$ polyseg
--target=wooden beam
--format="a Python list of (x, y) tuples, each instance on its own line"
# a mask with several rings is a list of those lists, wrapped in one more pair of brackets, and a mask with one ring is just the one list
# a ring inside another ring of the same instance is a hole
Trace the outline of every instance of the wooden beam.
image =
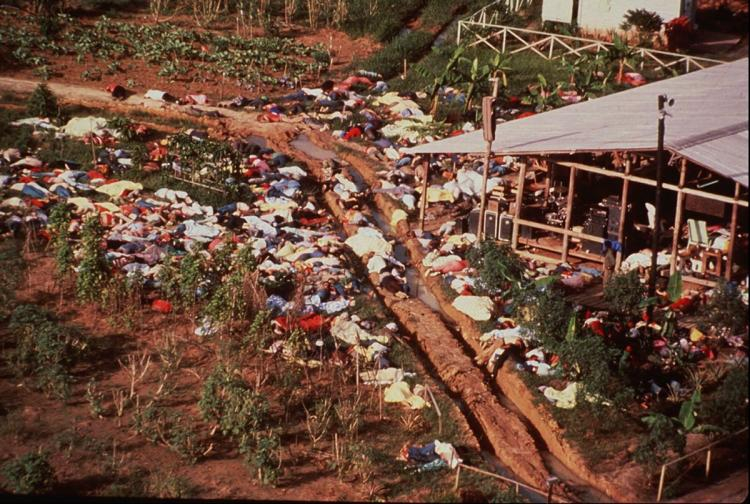
[[(570, 230), (571, 218), (575, 189), (575, 184), (577, 168), (571, 166), (570, 170), (566, 209), (566, 215), (564, 225), (564, 230)], [(569, 241), (569, 235), (565, 234), (563, 238), (561, 261), (566, 262), (567, 261)]]
[[(560, 254), (562, 249), (551, 244), (539, 243), (527, 238), (519, 237), (519, 243), (527, 246)], [(603, 257), (600, 255), (591, 254), (583, 251), (573, 250), (569, 252), (569, 256), (592, 262), (603, 263)], [(551, 262), (557, 264), (560, 262), (553, 258), (547, 258), (547, 262)], [(529, 254), (531, 258), (536, 258), (531, 256), (537, 256), (536, 254), (526, 251), (526, 254)], [(519, 250), (519, 254), (525, 251)]]
[(525, 182), (526, 170), (526, 163), (519, 163), (520, 167), (518, 179), (516, 197), (514, 218), (512, 231), (511, 246), (513, 250), (517, 249), (518, 242), (519, 224), (522, 202), (523, 204), (523, 194)]
[(738, 205), (741, 186), (737, 181), (735, 184), (734, 201), (732, 205), (732, 211), (730, 227), (730, 234), (729, 249), (727, 255), (727, 263), (725, 271), (725, 278), (727, 281), (731, 280), (734, 250), (736, 238), (736, 231), (738, 215)]
[(420, 232), (424, 231), (424, 223), (426, 211), (427, 203), (427, 194), (428, 184), (431, 157), (425, 161), (425, 168), (424, 179), (422, 185), (422, 193), (420, 198), (421, 202), (420, 205), (419, 228)]
[[(684, 192), (680, 191), (677, 195), (676, 210), (674, 225), (670, 262), (670, 275), (674, 274), (676, 270), (677, 254), (680, 235), (680, 231), (682, 226), (682, 222), (684, 202)], [(680, 172), (679, 187), (682, 189), (685, 183), (687, 164), (687, 160), (683, 158), (681, 164)]]
[(519, 218), (517, 222), (522, 225), (534, 228), (561, 235), (568, 235), (576, 238), (593, 241), (600, 243), (604, 243), (605, 238), (600, 237), (580, 232), (565, 229), (541, 223)]
[[(629, 198), (629, 186), (630, 180), (626, 178), (623, 181), (620, 204), (620, 218), (618, 228), (618, 242), (622, 245), (624, 241), (625, 222), (627, 215), (627, 209)], [(631, 159), (629, 154), (625, 153), (626, 158), (625, 163), (625, 175), (630, 177), (631, 167)], [(616, 254), (615, 270), (619, 271), (622, 261), (622, 250), (618, 250)]]
[[(615, 171), (579, 163), (573, 162), (557, 161), (561, 166), (575, 167), (581, 170), (599, 174), (610, 177), (630, 180), (632, 182), (655, 187), (656, 181), (648, 178), (631, 175), (627, 175)], [(680, 192), (730, 204), (734, 203), (735, 199), (730, 197), (690, 188), (680, 188), (676, 185), (668, 183), (663, 183), (662, 188), (676, 192)], [(741, 200), (737, 200), (738, 205), (747, 208), (748, 206), (748, 201)]]

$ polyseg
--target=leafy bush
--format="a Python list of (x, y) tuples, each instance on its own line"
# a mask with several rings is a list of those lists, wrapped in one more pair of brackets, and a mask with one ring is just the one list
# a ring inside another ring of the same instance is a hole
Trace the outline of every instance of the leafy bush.
[(13, 312), (7, 327), (15, 339), (15, 348), (6, 355), (11, 368), (18, 376), (32, 375), (36, 378), (37, 386), (62, 400), (68, 397), (72, 377), (70, 373), (73, 367), (81, 358), (88, 347), (87, 342), (76, 329), (57, 323), (49, 312), (34, 305), (19, 305)]
[(10, 461), (3, 465), (2, 470), (3, 477), (5, 478), (7, 488), (16, 493), (27, 494), (33, 493), (36, 494), (49, 492), (52, 488), (55, 482), (55, 476), (54, 471), (48, 460), (47, 453), (35, 453), (31, 452)]
[(240, 447), (240, 452), (245, 456), (245, 460), (247, 464), (257, 470), (261, 484), (275, 486), (278, 479), (280, 461), (278, 455), (278, 451), (280, 443), (280, 438), (278, 432), (270, 430), (267, 432), (260, 433), (255, 440), (254, 447), (249, 447), (243, 442)]
[(269, 405), (265, 397), (251, 390), (246, 382), (225, 365), (219, 364), (214, 369), (204, 383), (201, 398), (198, 404), (204, 420), (218, 424), (221, 433), (237, 440), (245, 436), (251, 437), (266, 425), (269, 419), (268, 413)]
[(713, 326), (719, 331), (726, 329), (732, 334), (738, 334), (748, 325), (748, 317), (747, 308), (742, 301), (740, 292), (736, 287), (721, 280), (713, 291), (713, 294), (705, 305), (701, 309), (699, 313), (699, 323), (704, 330), (708, 330)]
[(677, 425), (672, 418), (662, 414), (649, 414), (641, 419), (648, 425), (649, 431), (647, 435), (642, 438), (633, 455), (635, 461), (645, 465), (651, 470), (667, 461), (670, 452), (680, 453), (684, 450), (686, 443), (686, 438), (681, 434)]
[(526, 313), (520, 325), (536, 339), (540, 341), (547, 350), (554, 352), (566, 335), (566, 328), (570, 320), (572, 308), (565, 300), (563, 292), (552, 284), (543, 288), (531, 288), (514, 296), (515, 304), (525, 307), (520, 310)]
[(52, 235), (51, 241), (55, 256), (56, 269), (56, 273), (59, 278), (63, 278), (71, 272), (74, 261), (74, 256), (70, 238), (69, 228), (72, 217), (72, 210), (70, 206), (65, 203), (58, 203), (53, 208), (50, 214), (48, 225), (48, 229)]
[(76, 293), (78, 298), (83, 301), (94, 302), (99, 302), (108, 277), (109, 269), (104, 250), (102, 246), (104, 238), (104, 231), (100, 223), (98, 215), (91, 215), (84, 223), (81, 235), (82, 258), (78, 270), (76, 285)]
[(715, 425), (729, 432), (734, 432), (748, 425), (748, 391), (747, 386), (748, 366), (746, 365), (734, 368), (728, 372), (724, 380), (716, 390), (704, 400), (704, 405), (701, 413), (707, 423)]
[(43, 83), (37, 86), (30, 96), (27, 103), (27, 111), (29, 115), (36, 117), (41, 117), (52, 118), (58, 115), (59, 109), (57, 99), (53, 92)]
[(525, 270), (523, 264), (518, 255), (514, 253), (510, 247), (490, 240), (485, 240), (468, 252), (467, 258), (471, 266), (476, 269), (479, 275), (478, 285), (480, 293), (494, 295), (502, 292), (509, 293), (512, 287), (523, 280)]
[(614, 275), (608, 284), (604, 288), (604, 298), (614, 312), (627, 316), (637, 316), (646, 293), (645, 287), (640, 281), (637, 271), (628, 272), (630, 273)]

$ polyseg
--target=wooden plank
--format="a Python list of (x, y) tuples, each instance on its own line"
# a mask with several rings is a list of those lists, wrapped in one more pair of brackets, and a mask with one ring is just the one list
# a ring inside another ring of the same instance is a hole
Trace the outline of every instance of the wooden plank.
[[(575, 167), (581, 170), (599, 174), (610, 177), (630, 180), (632, 182), (655, 187), (656, 181), (648, 178), (625, 174), (602, 168), (575, 162), (558, 161), (557, 164), (570, 167)], [(663, 183), (662, 188), (676, 192), (680, 192), (730, 204), (734, 203), (734, 198), (690, 188), (680, 188), (676, 185), (668, 183)], [(747, 208), (749, 203), (747, 201), (739, 200), (737, 205)]]
[[(626, 178), (623, 182), (620, 204), (620, 219), (618, 229), (618, 242), (622, 245), (624, 241), (625, 222), (627, 215), (627, 207), (629, 199), (629, 185), (630, 181)], [(622, 250), (619, 250), (616, 254), (615, 270), (619, 271), (622, 261)], [(631, 160), (629, 154), (626, 154), (627, 157), (625, 163), (625, 175), (629, 176), (631, 171)]]
[[(682, 218), (684, 203), (684, 192), (678, 192), (676, 206), (676, 211), (674, 224), (670, 263), (670, 276), (676, 271), (676, 265), (678, 245), (682, 223)], [(683, 157), (681, 164), (679, 184), (680, 189), (685, 185), (687, 162)]]
[(732, 207), (732, 213), (730, 227), (730, 237), (729, 248), (727, 256), (727, 264), (725, 272), (725, 277), (727, 281), (731, 280), (734, 251), (736, 236), (736, 231), (738, 215), (738, 201), (741, 189), (741, 185), (736, 181), (735, 186), (734, 201)]
[(525, 182), (526, 168), (526, 163), (520, 163), (520, 167), (517, 188), (515, 208), (515, 212), (512, 231), (511, 246), (514, 251), (517, 247), (518, 243), (519, 222), (521, 209), (523, 201), (523, 194)]
[(521, 225), (522, 225), (546, 231), (557, 234), (564, 235), (566, 234), (572, 237), (603, 243), (605, 240), (604, 238), (580, 232), (569, 230), (541, 223), (519, 218), (514, 220), (514, 226), (516, 221)]
[[(564, 230), (570, 230), (572, 209), (573, 209), (573, 203), (575, 191), (575, 184), (577, 169), (571, 166), (570, 170), (568, 190), (566, 206), (566, 214), (564, 226)], [(563, 238), (562, 253), (562, 261), (566, 262), (567, 260), (570, 234), (564, 234)]]

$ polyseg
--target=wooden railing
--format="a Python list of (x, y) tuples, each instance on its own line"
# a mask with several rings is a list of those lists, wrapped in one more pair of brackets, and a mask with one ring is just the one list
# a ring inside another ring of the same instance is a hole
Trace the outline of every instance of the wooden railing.
[(705, 475), (707, 479), (710, 473), (711, 463), (712, 448), (717, 445), (730, 439), (737, 435), (748, 431), (748, 426), (742, 429), (691, 452), (662, 465), (661, 470), (659, 484), (656, 499), (657, 503), (661, 501), (666, 475), (666, 468), (704, 451), (706, 452), (705, 467)]
[[(499, 16), (498, 11), (488, 12), (489, 5), (463, 21), (459, 20), (457, 41), (459, 45), (463, 38), (474, 38), (468, 43), (469, 47), (484, 45), (499, 53), (508, 54), (530, 51), (547, 60), (558, 59), (568, 55), (581, 56), (587, 52), (609, 52), (615, 44), (599, 40), (557, 34), (502, 25), (498, 24)], [(646, 67), (688, 72), (723, 63), (724, 61), (641, 47), (633, 47), (638, 63), (638, 70), (642, 70)], [(632, 65), (626, 64), (631, 70), (637, 70)]]
[(461, 471), (464, 470), (470, 471), (505, 482), (514, 486), (517, 496), (522, 488), (527, 491), (535, 493), (546, 498), (546, 503), (558, 502), (565, 503), (570, 501), (559, 499), (552, 501), (554, 485), (558, 481), (556, 477), (548, 481), (548, 488), (545, 490), (533, 487), (513, 479), (461, 463), (457, 466), (454, 488), (454, 492), (458, 490), (460, 483)]

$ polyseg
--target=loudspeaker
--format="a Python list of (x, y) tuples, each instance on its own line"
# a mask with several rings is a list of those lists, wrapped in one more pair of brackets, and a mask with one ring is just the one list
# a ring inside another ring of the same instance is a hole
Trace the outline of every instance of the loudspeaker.
[(486, 239), (497, 239), (498, 231), (498, 216), (496, 212), (492, 212), (488, 210), (485, 213), (484, 235)]
[(473, 234), (477, 234), (478, 230), (479, 216), (480, 212), (479, 209), (474, 209), (469, 213), (468, 218), (468, 232)]
[(513, 220), (512, 216), (508, 215), (500, 215), (500, 221), (498, 235), (498, 240), (506, 242), (510, 242), (512, 238)]

